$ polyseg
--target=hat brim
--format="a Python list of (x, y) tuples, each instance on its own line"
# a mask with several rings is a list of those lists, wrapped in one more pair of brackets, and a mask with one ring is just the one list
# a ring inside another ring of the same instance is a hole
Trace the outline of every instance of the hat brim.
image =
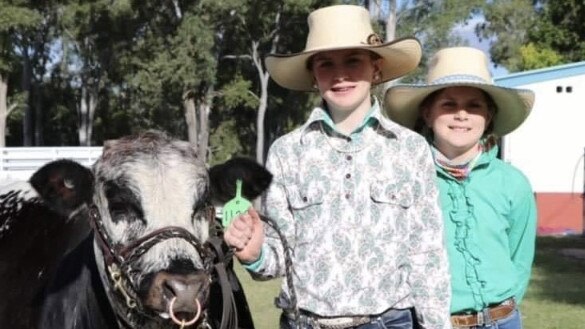
[(307, 67), (307, 60), (314, 54), (325, 51), (349, 49), (362, 49), (371, 51), (377, 54), (384, 59), (381, 69), (381, 79), (378, 83), (384, 82), (398, 78), (406, 74), (416, 68), (420, 61), (422, 54), (421, 46), (418, 40), (414, 38), (402, 38), (390, 42), (375, 46), (367, 45), (355, 45), (344, 47), (313, 49), (299, 53), (283, 55), (281, 54), (271, 54), (266, 57), (265, 62), (266, 67), (272, 79), (283, 87), (293, 90), (304, 91), (313, 91), (313, 76), (311, 72)]
[(531, 90), (510, 88), (498, 86), (492, 84), (469, 82), (456, 82), (452, 83), (425, 85), (397, 85), (392, 87), (387, 90), (384, 103), (386, 112), (390, 119), (399, 124), (411, 129), (415, 126), (420, 111), (419, 107), (425, 98), (434, 92), (443, 88), (463, 86), (479, 88), (490, 95), (497, 107), (497, 111), (493, 119), (493, 133), (501, 137), (511, 132), (520, 126), (528, 116), (534, 104), (535, 96)]

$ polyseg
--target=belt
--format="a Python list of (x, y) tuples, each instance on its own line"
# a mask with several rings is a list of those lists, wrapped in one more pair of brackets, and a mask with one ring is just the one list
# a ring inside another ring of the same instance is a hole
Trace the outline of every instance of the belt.
[(330, 329), (343, 329), (352, 328), (368, 323), (372, 320), (370, 317), (364, 316), (362, 317), (346, 317), (324, 318), (313, 318), (313, 321), (317, 324), (319, 328)]
[[(318, 329), (345, 329), (354, 328), (372, 321), (372, 317), (367, 316), (347, 317), (333, 317), (329, 318), (317, 317), (301, 314), (301, 322), (305, 322), (311, 324), (313, 328)], [(295, 320), (293, 315), (288, 312), (284, 314), (290, 319)]]
[[(313, 328), (318, 329), (345, 329), (354, 328), (372, 321), (373, 316), (362, 316), (340, 317), (323, 317), (317, 316), (309, 312), (303, 311), (301, 309), (301, 322), (307, 322), (311, 324)], [(294, 314), (285, 311), (284, 314), (290, 319), (295, 320)]]
[(504, 318), (511, 314), (515, 310), (516, 304), (513, 298), (510, 298), (497, 305), (491, 306), (479, 312), (470, 314), (459, 314), (451, 315), (451, 322), (454, 327), (466, 327), (481, 326)]

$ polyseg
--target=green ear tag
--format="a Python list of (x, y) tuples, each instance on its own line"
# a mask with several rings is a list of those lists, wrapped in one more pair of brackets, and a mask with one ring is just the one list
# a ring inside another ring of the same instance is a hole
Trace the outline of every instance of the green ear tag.
[(239, 178), (236, 182), (236, 196), (225, 204), (223, 207), (222, 218), (222, 224), (224, 227), (228, 227), (233, 219), (240, 214), (245, 213), (249, 208), (252, 205), (251, 202), (241, 196), (242, 182)]

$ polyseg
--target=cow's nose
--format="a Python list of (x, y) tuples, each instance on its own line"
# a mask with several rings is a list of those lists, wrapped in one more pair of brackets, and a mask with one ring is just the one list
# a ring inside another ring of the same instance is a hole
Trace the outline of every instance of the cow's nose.
[(196, 277), (190, 277), (180, 276), (178, 277), (171, 277), (163, 282), (167, 296), (172, 298), (167, 299), (176, 298), (173, 308), (175, 312), (186, 312), (191, 313), (196, 312), (196, 307), (195, 300), (199, 297), (199, 293), (204, 289), (202, 282), (199, 282)]
[(202, 306), (207, 298), (209, 285), (209, 278), (207, 274), (175, 274), (164, 272), (160, 272), (155, 275), (149, 291), (146, 303), (154, 309), (161, 312), (169, 312), (170, 301), (174, 299), (172, 311), (176, 314), (184, 313), (187, 314), (196, 314), (198, 306), (196, 300), (198, 300)]

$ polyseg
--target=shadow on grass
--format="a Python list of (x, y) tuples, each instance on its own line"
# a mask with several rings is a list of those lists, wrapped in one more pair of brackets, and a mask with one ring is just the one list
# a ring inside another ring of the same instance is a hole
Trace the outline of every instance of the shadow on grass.
[(532, 279), (530, 283), (534, 296), (539, 299), (545, 299), (550, 301), (576, 305), (577, 306), (585, 306), (585, 259), (572, 258), (561, 255), (561, 250), (569, 248), (574, 249), (574, 248), (585, 249), (585, 237), (538, 237), (537, 242), (536, 255), (533, 270)]
[(234, 268), (241, 283), (244, 288), (245, 294), (251, 310), (254, 323), (256, 329), (271, 329), (278, 328), (278, 322), (280, 314), (280, 310), (274, 305), (274, 300), (280, 289), (280, 279), (277, 279), (269, 281), (254, 281), (251, 277), (241, 265), (236, 263)]

